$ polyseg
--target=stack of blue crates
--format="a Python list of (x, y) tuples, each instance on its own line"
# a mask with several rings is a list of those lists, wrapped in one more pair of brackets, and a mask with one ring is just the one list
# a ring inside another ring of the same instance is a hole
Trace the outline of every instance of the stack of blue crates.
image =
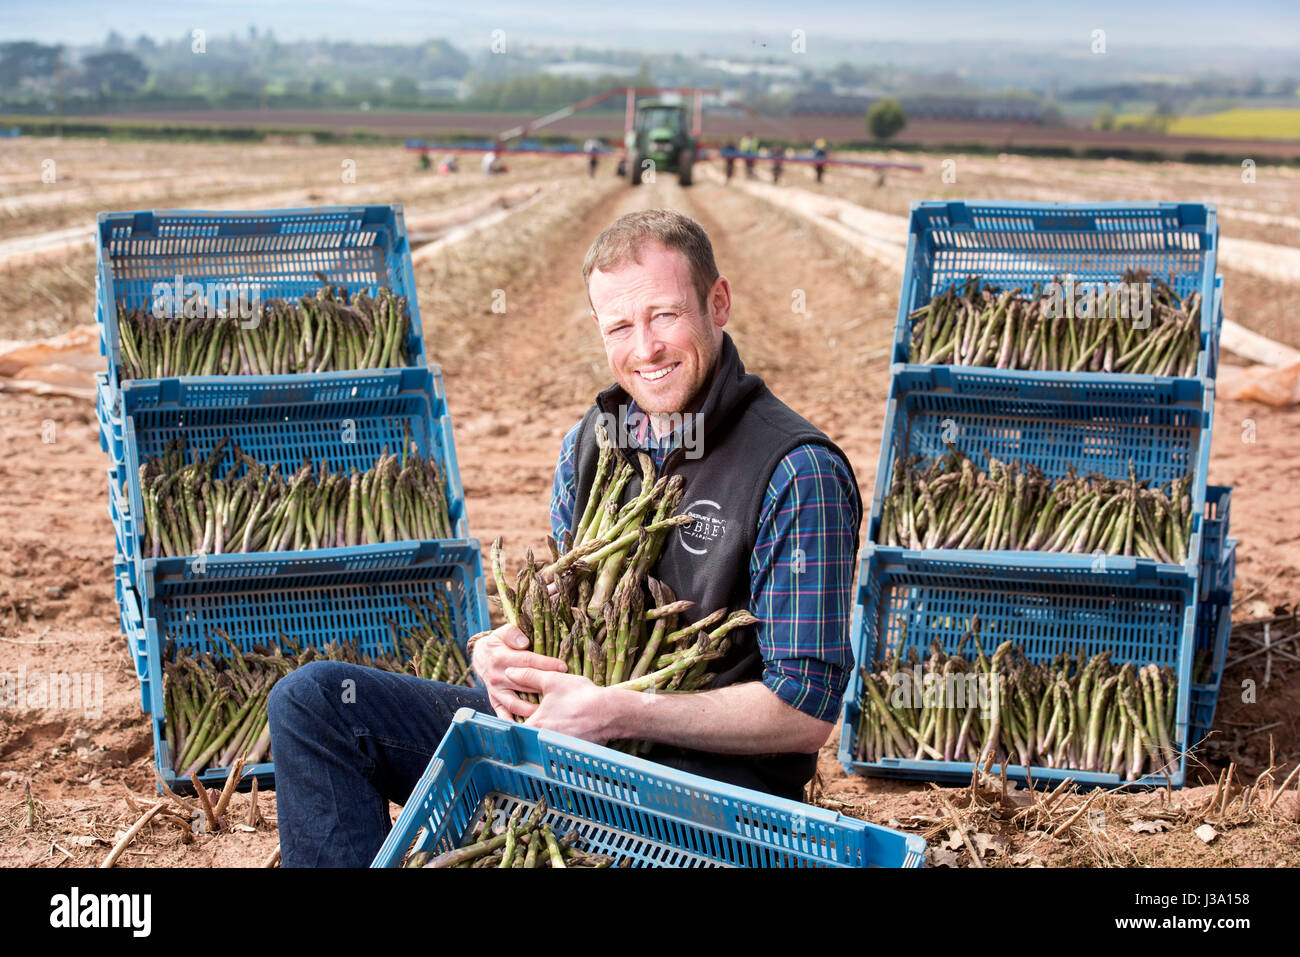
[[(170, 786), (184, 787), (170, 766), (163, 720), (162, 652), (168, 641), (206, 651), (218, 628), (243, 649), (288, 638), (319, 648), (336, 639), (356, 639), (365, 654), (393, 648), (389, 623), (415, 624), (410, 599), (447, 599), (460, 644), (489, 624), (479, 543), (470, 538), (442, 371), (426, 362), (412, 264), (400, 205), (249, 211), (144, 211), (100, 214), (97, 227), (96, 316), (108, 371), (98, 377), (97, 411), (102, 447), (108, 455), (108, 507), (115, 534), (114, 580), (125, 638), (140, 680), (142, 706), (152, 717), (157, 771)], [(139, 468), (176, 437), (204, 453), (225, 437), (259, 460), (291, 472), (306, 459), (339, 468), (371, 466), (384, 448), (397, 452), (406, 436), (438, 463), (447, 479), (448, 504), (455, 538), (286, 552), (167, 557), (144, 554)], [(119, 309), (149, 308), (161, 285), (180, 283), (188, 300), (197, 282), (201, 294), (225, 293), (231, 283), (257, 283), (262, 300), (314, 294), (324, 282), (375, 295), (381, 285), (406, 298), (411, 319), (405, 368), (265, 376), (192, 376), (137, 380), (122, 378)], [(264, 785), (274, 782), (269, 761), (250, 770)], [(215, 769), (200, 776), (205, 783), (225, 781), (225, 770)]]
[[(1167, 666), (1177, 674), (1176, 745), (1186, 750), (1212, 719), (1228, 625), (1236, 543), (1226, 539), (1228, 490), (1207, 485), (1222, 304), (1222, 278), (1215, 275), (1218, 228), (1214, 206), (1181, 203), (1069, 204), (982, 202), (917, 202), (911, 211), (907, 258), (898, 312), (888, 406), (851, 628), (857, 667), (869, 667), (885, 655), (914, 648), (924, 656), (934, 640), (954, 652), (977, 615), (983, 637), (1015, 637), (1030, 661), (1049, 662), (1059, 653), (1112, 651), (1112, 661)], [(1132, 460), (1139, 476), (1158, 484), (1192, 473), (1192, 530), (1188, 552), (1181, 562), (1036, 551), (913, 550), (879, 544), (882, 509), (895, 465), (918, 453), (926, 460), (949, 451), (951, 442), (985, 470), (990, 457), (1037, 466), (1051, 478), (1065, 474), (1066, 467), (1125, 480)], [(1132, 268), (1168, 280), (1179, 295), (1201, 295), (1200, 352), (1196, 375), (1189, 377), (995, 369), (910, 363), (911, 314), (948, 289), (977, 276), (981, 283), (1033, 294), (1035, 287), (1072, 278), (1076, 288), (1117, 283)], [(973, 763), (899, 759), (855, 760), (862, 679), (856, 668), (845, 698), (840, 759), (847, 770), (865, 774), (953, 782), (970, 780)], [(1121, 786), (1116, 775), (1041, 767), (1008, 766), (1010, 780), (1049, 784), (1067, 777), (1084, 786)], [(1193, 685), (1193, 666), (1200, 646), (1216, 661), (1208, 684)], [(1166, 774), (1148, 774), (1140, 784), (1181, 786), (1185, 777), (1185, 758)]]

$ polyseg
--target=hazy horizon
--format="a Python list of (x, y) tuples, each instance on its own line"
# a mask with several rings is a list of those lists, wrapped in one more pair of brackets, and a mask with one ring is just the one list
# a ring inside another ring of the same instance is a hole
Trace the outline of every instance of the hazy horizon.
[(978, 7), (955, 0), (936, 0), (919, 10), (896, 4), (832, 1), (803, 6), (780, 0), (701, 4), (695, 0), (657, 0), (640, 10), (581, 0), (550, 8), (517, 0), (461, 5), (400, 0), (364, 5), (333, 0), (237, 0), (229, 3), (197, 2), (181, 5), (146, 0), (108, 5), (90, 0), (9, 0), (0, 7), (0, 39), (79, 45), (101, 43), (112, 29), (129, 40), (144, 34), (156, 39), (173, 38), (202, 27), (209, 37), (269, 30), (279, 39), (411, 43), (443, 38), (472, 54), (487, 49), (493, 30), (504, 30), (509, 43), (689, 52), (710, 50), (732, 56), (750, 46), (754, 55), (790, 56), (791, 31), (802, 30), (810, 59), (859, 45), (1011, 41), (1024, 47), (1088, 49), (1094, 30), (1105, 30), (1108, 50), (1136, 54), (1139, 49), (1196, 47), (1207, 51), (1300, 49), (1300, 14), (1281, 0), (1263, 0), (1238, 13), (1209, 2), (1162, 3), (1143, 6), (1109, 0), (1090, 3), (1086, 8), (1007, 1)]

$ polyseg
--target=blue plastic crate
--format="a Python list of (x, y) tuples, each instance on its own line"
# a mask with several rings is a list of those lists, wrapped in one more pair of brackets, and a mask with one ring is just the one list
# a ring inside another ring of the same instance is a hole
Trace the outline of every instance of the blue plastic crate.
[(132, 514), (130, 510), (128, 494), (123, 488), (128, 484), (125, 477), (125, 466), (119, 465), (107, 469), (109, 493), (108, 498), (108, 513), (114, 527), (115, 548), (118, 558), (126, 565), (126, 573), (131, 584), (138, 586), (139, 580), (137, 556), (138, 546)]
[(1208, 353), (1209, 363), (1207, 369), (1207, 376), (1211, 379), (1217, 379), (1217, 372), (1223, 320), (1223, 275), (1215, 275), (1214, 294), (1215, 298), (1212, 313), (1213, 318), (1212, 335), (1212, 346)]
[(109, 468), (108, 473), (109, 495), (109, 514), (113, 521), (116, 545), (113, 572), (115, 596), (119, 610), (120, 627), (141, 686), (141, 705), (147, 713), (149, 706), (147, 654), (142, 616), (143, 603), (137, 589), (133, 562), (122, 552), (123, 541), (132, 541), (126, 528), (129, 524), (129, 515), (124, 521), (119, 519), (116, 509), (124, 504), (126, 498), (121, 493), (121, 481), (117, 476), (121, 469)]
[(1177, 404), (1202, 405), (1206, 380), (1213, 381), (1217, 373), (1219, 341), (1223, 319), (1222, 298), (1223, 276), (1216, 276), (1210, 315), (1214, 316), (1209, 333), (1212, 345), (1207, 354), (1206, 377), (1184, 378), (1091, 373), (1042, 372), (963, 366), (907, 364), (905, 355), (891, 367), (892, 374), (907, 373), (910, 382), (923, 383), (961, 395), (989, 397), (1032, 398), (1078, 403)]
[[(114, 555), (113, 570), (113, 575), (115, 599), (120, 609), (126, 605), (128, 595), (134, 596), (134, 588), (127, 573), (128, 565), (122, 554), (118, 553)], [(134, 619), (139, 619), (139, 613), (130, 617)], [(135, 659), (136, 655), (133, 649), (131, 658)], [(140, 604), (136, 600), (135, 605), (138, 610)]]
[(125, 462), (123, 425), (119, 398), (119, 394), (109, 385), (107, 373), (97, 373), (95, 377), (96, 387), (96, 412), (99, 428), (101, 449), (109, 455), (111, 462), (117, 464)]
[(458, 714), (371, 866), (399, 867), (410, 848), (440, 853), (460, 845), (481, 815), (485, 797), (495, 795), (498, 816), (521, 804), (529, 808), (545, 797), (548, 807), (547, 819), (559, 835), (577, 827), (584, 847), (642, 867), (922, 867), (925, 847), (923, 839), (815, 807), (687, 773), (551, 731), (541, 731), (462, 708)]
[(936, 550), (913, 552), (976, 575), (987, 566), (1037, 571), (1055, 579), (1089, 582), (1103, 578), (1117, 584), (1156, 580), (1174, 582), (1191, 595), (1198, 580), (1212, 422), (1213, 384), (1206, 385), (1201, 406), (1156, 406), (1113, 402), (1102, 404), (1047, 399), (1032, 380), (1021, 380), (1019, 393), (996, 397), (966, 394), (952, 390), (948, 368), (895, 367), (871, 506), (868, 542), (878, 543), (882, 508), (896, 464), (919, 452), (926, 460), (948, 453), (950, 442), (986, 470), (988, 457), (1034, 465), (1051, 477), (1063, 476), (1071, 463), (1081, 475), (1094, 472), (1127, 480), (1130, 458), (1139, 477), (1162, 483), (1192, 471), (1192, 534), (1184, 561), (1169, 564), (1138, 557), (1028, 551)]
[[(1222, 677), (1221, 660), (1209, 681), (1191, 686), (1191, 709), (1189, 743), (1194, 746), (1199, 744), (1211, 733)], [(1217, 657), (1226, 652), (1231, 630), (1231, 606), (1206, 601), (1198, 614), (1197, 637), (1198, 650), (1205, 649)]]
[[(206, 452), (225, 436), (255, 459), (268, 465), (279, 462), (282, 474), (289, 475), (307, 459), (318, 464), (324, 457), (333, 469), (370, 468), (386, 446), (390, 453), (400, 450), (406, 428), (422, 453), (435, 456), (446, 477), (449, 512), (455, 539), (468, 537), (464, 495), (440, 370), (435, 368), (394, 370), (383, 374), (395, 380), (395, 392), (386, 396), (344, 396), (327, 402), (304, 397), (293, 377), (249, 377), (214, 379), (174, 379), (132, 384), (122, 390), (129, 514), (143, 515), (138, 469), (146, 457), (162, 455), (170, 438), (184, 434), (187, 446)], [(206, 556), (207, 574), (245, 574), (240, 568), (266, 569), (275, 563), (267, 555), (331, 563), (364, 561), (386, 546), (370, 545), (292, 553), (261, 553)], [(193, 558), (153, 558), (139, 553), (143, 529), (137, 522), (134, 544), (125, 553), (134, 560), (137, 585), (146, 567), (156, 566), (159, 574), (180, 574)], [(220, 472), (233, 466), (228, 457)]]
[[(425, 366), (426, 360), (414, 275), (401, 205), (381, 205), (233, 211), (169, 210), (100, 213), (96, 231), (97, 279), (97, 318), (103, 333), (103, 349), (108, 358), (110, 384), (120, 385), (119, 304), (129, 309), (150, 306), (156, 283), (173, 284), (179, 274), (183, 283), (218, 284), (234, 282), (258, 283), (263, 301), (274, 297), (295, 298), (314, 293), (322, 286), (318, 273), (329, 283), (346, 287), (352, 295), (364, 288), (374, 294), (383, 285), (407, 299), (411, 322), (407, 343), (410, 366)], [(327, 384), (334, 376), (358, 373), (312, 373), (300, 378)]]
[(1226, 539), (1220, 560), (1213, 566), (1213, 575), (1202, 590), (1208, 599), (1219, 603), (1230, 602), (1236, 573), (1236, 555), (1238, 540), (1232, 536)]
[[(909, 553), (867, 545), (861, 554), (851, 634), (856, 665), (870, 669), (879, 658), (915, 647), (923, 658), (934, 639), (948, 652), (956, 651), (974, 615), (981, 621), (980, 640), (986, 650), (1011, 637), (1031, 662), (1049, 662), (1059, 653), (1092, 655), (1109, 649), (1114, 663), (1156, 664), (1173, 668), (1179, 679), (1174, 745), (1184, 748), (1188, 739), (1191, 674), (1196, 607), (1179, 588), (1154, 582), (1126, 585), (1100, 580), (1088, 584), (1037, 579), (1010, 566), (976, 575)], [(849, 773), (953, 783), (969, 783), (974, 762), (896, 759), (862, 762), (855, 760), (859, 705), (864, 689), (859, 669), (855, 667), (845, 694), (839, 759)], [(1008, 780), (1052, 786), (1067, 777), (1084, 787), (1183, 786), (1185, 759), (1169, 774), (1148, 774), (1136, 782), (1125, 782), (1117, 775), (1060, 768), (1007, 766)]]
[(1202, 566), (1202, 593), (1213, 587), (1217, 566), (1222, 558), (1229, 529), (1230, 504), (1232, 488), (1223, 486), (1207, 486), (1205, 519), (1202, 528), (1203, 557)]
[[(896, 326), (893, 358), (896, 363), (907, 364), (911, 330), (910, 314), (947, 289), (976, 275), (983, 283), (1032, 293), (1035, 286), (1072, 276), (1076, 286), (1119, 281), (1125, 270), (1138, 267), (1169, 281), (1180, 296), (1199, 290), (1204, 302), (1201, 314), (1201, 351), (1195, 378), (947, 367), (968, 394), (1003, 395), (1022, 380), (1030, 380), (1044, 397), (1076, 401), (1200, 405), (1200, 385), (1213, 378), (1217, 363), (1215, 274), (1218, 236), (1217, 212), (1213, 205), (1186, 203), (1054, 203), (971, 201), (927, 201), (912, 204), (905, 268)], [(908, 364), (908, 370), (931, 367)]]
[(1210, 653), (1211, 666), (1208, 681), (1191, 685), (1191, 712), (1189, 741), (1194, 745), (1203, 740), (1211, 731), (1223, 674), (1230, 637), (1233, 584), (1235, 565), (1236, 539), (1228, 539), (1228, 543), (1219, 565), (1223, 585), (1200, 603), (1198, 610), (1195, 645), (1196, 650)]
[(148, 714), (151, 706), (148, 660), (144, 626), (139, 596), (126, 573), (127, 564), (119, 559), (115, 564), (115, 585), (119, 609), (120, 626), (135, 668), (140, 687), (142, 709)]
[[(204, 651), (213, 650), (212, 630), (222, 628), (243, 651), (255, 644), (281, 645), (282, 634), (319, 649), (334, 639), (357, 640), (361, 651), (368, 654), (392, 649), (389, 618), (402, 627), (416, 623), (404, 600), (432, 599), (441, 595), (449, 600), (458, 642), (463, 650), (470, 636), (490, 627), (479, 542), (471, 541), (426, 542), (384, 547), (395, 552), (386, 561), (371, 568), (329, 570), (304, 564), (294, 575), (277, 579), (204, 576), (155, 582), (154, 593), (145, 598), (144, 618), (149, 699), (156, 768), (171, 787), (182, 788), (189, 786), (172, 772), (163, 727), (164, 704), (161, 653), (168, 640)], [(262, 762), (249, 770), (264, 785), (274, 784), (273, 762)], [(226, 773), (221, 769), (199, 775), (204, 784), (225, 782)]]

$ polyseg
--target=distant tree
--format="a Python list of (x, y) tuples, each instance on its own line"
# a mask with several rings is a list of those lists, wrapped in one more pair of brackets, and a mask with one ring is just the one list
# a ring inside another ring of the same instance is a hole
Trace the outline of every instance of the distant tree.
[(401, 101), (411, 101), (419, 98), (419, 90), (417, 84), (410, 76), (402, 75), (393, 79), (389, 89), (390, 98)]
[(471, 64), (467, 56), (445, 40), (437, 39), (424, 44), (420, 52), (419, 63), (421, 78), (461, 77), (469, 71)]
[(1146, 126), (1151, 132), (1166, 133), (1170, 122), (1177, 114), (1174, 106), (1169, 100), (1160, 100), (1147, 119)]
[(17, 88), (22, 81), (52, 82), (57, 69), (62, 47), (55, 45), (48, 46), (30, 41), (17, 41), (0, 44), (0, 87)]
[(534, 109), (537, 103), (540, 83), (536, 82), (537, 78), (529, 77), (513, 77), (501, 85), (497, 104), (498, 109), (509, 110)]
[(1115, 128), (1116, 119), (1114, 110), (1108, 105), (1102, 107), (1097, 113), (1093, 124), (1094, 128), (1098, 130), (1109, 131)]
[(858, 86), (868, 81), (871, 75), (869, 71), (858, 68), (846, 61), (842, 61), (827, 73), (830, 80), (844, 86)]
[(145, 83), (148, 77), (148, 70), (134, 54), (118, 51), (91, 55), (80, 61), (86, 87), (103, 96), (127, 95), (137, 92)]
[(179, 69), (160, 69), (151, 76), (150, 87), (156, 91), (163, 91), (168, 95), (184, 96), (189, 95), (201, 96), (208, 89), (205, 85), (207, 78), (196, 71), (187, 71)]
[(220, 87), (223, 99), (228, 102), (238, 103), (262, 96), (266, 86), (266, 80), (264, 76), (251, 72), (238, 71), (223, 76), (220, 80)]
[(866, 124), (868, 132), (875, 138), (879, 140), (887, 140), (902, 130), (906, 125), (906, 118), (900, 103), (896, 99), (888, 98), (874, 103), (868, 110), (866, 116)]
[(377, 96), (379, 92), (378, 85), (371, 79), (364, 77), (350, 77), (345, 82), (345, 92), (350, 97), (373, 98)]

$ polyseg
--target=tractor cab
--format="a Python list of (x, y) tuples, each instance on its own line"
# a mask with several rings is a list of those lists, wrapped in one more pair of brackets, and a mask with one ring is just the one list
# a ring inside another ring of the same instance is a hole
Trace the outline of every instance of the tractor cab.
[(629, 180), (632, 185), (639, 185), (646, 170), (652, 169), (656, 172), (677, 173), (680, 185), (687, 186), (692, 183), (692, 169), (696, 154), (696, 141), (691, 134), (686, 106), (661, 102), (646, 102), (637, 105), (633, 128), (628, 132), (626, 141)]

